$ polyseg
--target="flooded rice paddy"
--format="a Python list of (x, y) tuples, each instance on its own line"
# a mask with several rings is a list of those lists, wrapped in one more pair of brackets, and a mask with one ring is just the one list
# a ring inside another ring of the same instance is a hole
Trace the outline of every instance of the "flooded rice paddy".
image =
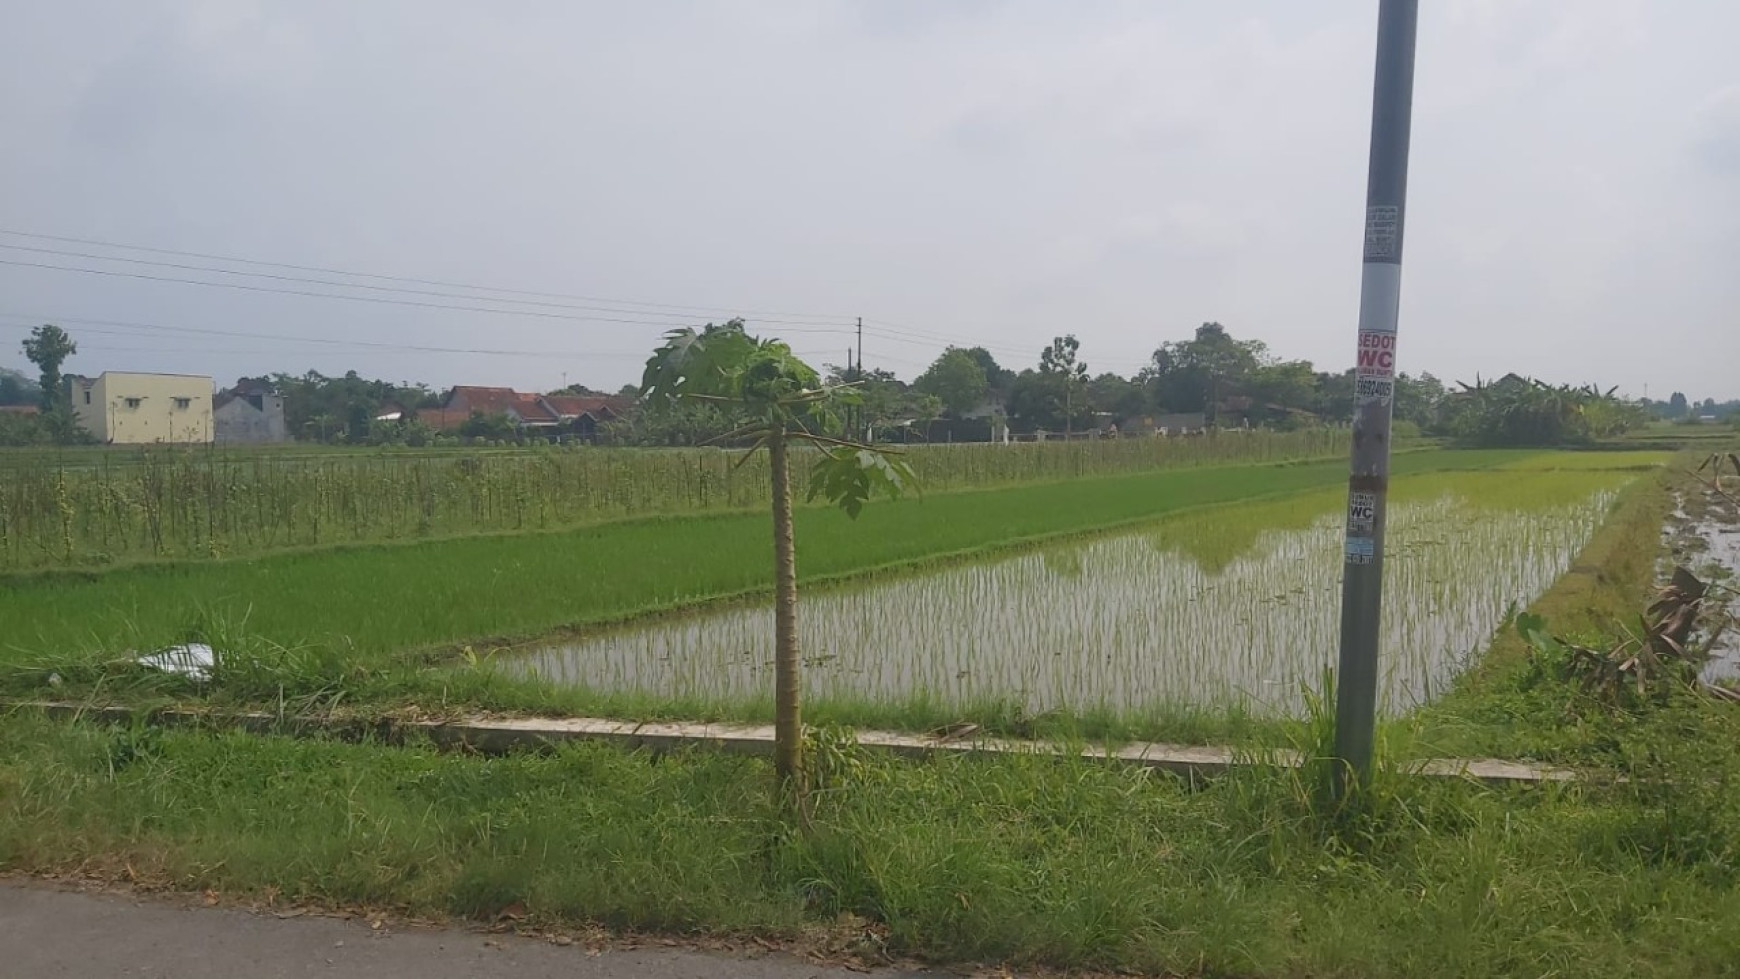
[[(1337, 653), (1344, 498), (1337, 492), (1215, 509), (1168, 518), (1142, 529), (842, 587), (810, 589), (801, 595), (799, 619), (808, 697), (896, 700), (920, 695), (949, 704), (1014, 699), (1033, 712), (1052, 708), (1133, 710), (1164, 705), (1236, 705), (1257, 713), (1292, 712)], [(1562, 574), (1599, 524), (1627, 476), (1577, 474), (1543, 494), (1540, 477), (1460, 474), (1423, 478), (1397, 495), (1390, 508), (1385, 578), (1381, 695), (1392, 713), (1432, 698), (1485, 646), (1509, 609), (1532, 600)], [(766, 604), (722, 608), (621, 627), (533, 652), (518, 667), (558, 683), (709, 699), (764, 699), (772, 688), (773, 615)]]

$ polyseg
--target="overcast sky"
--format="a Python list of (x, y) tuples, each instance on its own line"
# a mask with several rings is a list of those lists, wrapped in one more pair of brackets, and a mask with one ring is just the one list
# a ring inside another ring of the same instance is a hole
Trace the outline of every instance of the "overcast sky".
[[(855, 316), (866, 318), (865, 361), (911, 378), (948, 343), (984, 343), (1008, 366), (1030, 366), (1053, 334), (1075, 332), (1092, 371), (1134, 372), (1161, 340), (1185, 338), (1205, 319), (1336, 371), (1352, 364), (1377, 2), (991, 2), (980, 0), (681, 2), (90, 2), (13, 4), (0, 35), (0, 230), (489, 287), (496, 293), (0, 234), (0, 365), (26, 367), (16, 345), (30, 324), (52, 319), (80, 341), (69, 371), (162, 370), (234, 377), (283, 369), (541, 389), (576, 381), (610, 389), (633, 379), (663, 328), (741, 313), (819, 362), (842, 362)], [(1426, 0), (1420, 25), (1399, 368), (1457, 381), (1511, 370), (1653, 396), (1740, 397), (1740, 3), (1729, 0)], [(250, 286), (240, 289), (30, 267), (34, 264)], [(273, 289), (367, 297), (370, 302), (260, 291)]]

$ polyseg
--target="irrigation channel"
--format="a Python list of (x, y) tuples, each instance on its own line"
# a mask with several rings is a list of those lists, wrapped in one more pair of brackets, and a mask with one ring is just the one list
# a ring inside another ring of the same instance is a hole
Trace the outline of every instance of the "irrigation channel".
[[(1343, 496), (1337, 491), (1181, 514), (1142, 528), (1005, 555), (999, 558), (805, 592), (800, 598), (800, 632), (810, 696), (877, 700), (922, 697), (956, 705), (1015, 699), (1032, 712), (1056, 708), (1134, 711), (1176, 706), (1238, 706), (1257, 714), (1294, 713), (1336, 654)], [(1403, 481), (1390, 513), (1383, 634), (1383, 707), (1392, 714), (1431, 699), (1485, 646), (1508, 612), (1529, 602), (1565, 572), (1633, 474), (1616, 472), (1524, 473), (1447, 473)], [(561, 684), (709, 699), (763, 699), (772, 686), (772, 607), (755, 603), (633, 623), (531, 651), (514, 668)]]

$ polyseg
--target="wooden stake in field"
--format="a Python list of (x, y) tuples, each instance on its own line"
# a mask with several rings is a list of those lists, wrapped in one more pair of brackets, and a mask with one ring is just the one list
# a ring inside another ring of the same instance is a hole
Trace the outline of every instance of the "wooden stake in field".
[(1418, 5), (1417, 0), (1380, 0), (1356, 364), (1351, 466), (1344, 550), (1344, 571), (1334, 743), (1337, 799), (1344, 799), (1368, 779), (1373, 752), (1386, 500), (1388, 486), (1403, 235)]

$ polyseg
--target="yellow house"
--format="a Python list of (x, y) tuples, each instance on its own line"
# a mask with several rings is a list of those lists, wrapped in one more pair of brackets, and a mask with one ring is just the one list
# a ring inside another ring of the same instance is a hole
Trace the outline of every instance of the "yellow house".
[(209, 443), (213, 441), (213, 382), (209, 376), (115, 372), (105, 372), (97, 378), (72, 377), (70, 394), (75, 417), (85, 429), (106, 444), (181, 443)]

